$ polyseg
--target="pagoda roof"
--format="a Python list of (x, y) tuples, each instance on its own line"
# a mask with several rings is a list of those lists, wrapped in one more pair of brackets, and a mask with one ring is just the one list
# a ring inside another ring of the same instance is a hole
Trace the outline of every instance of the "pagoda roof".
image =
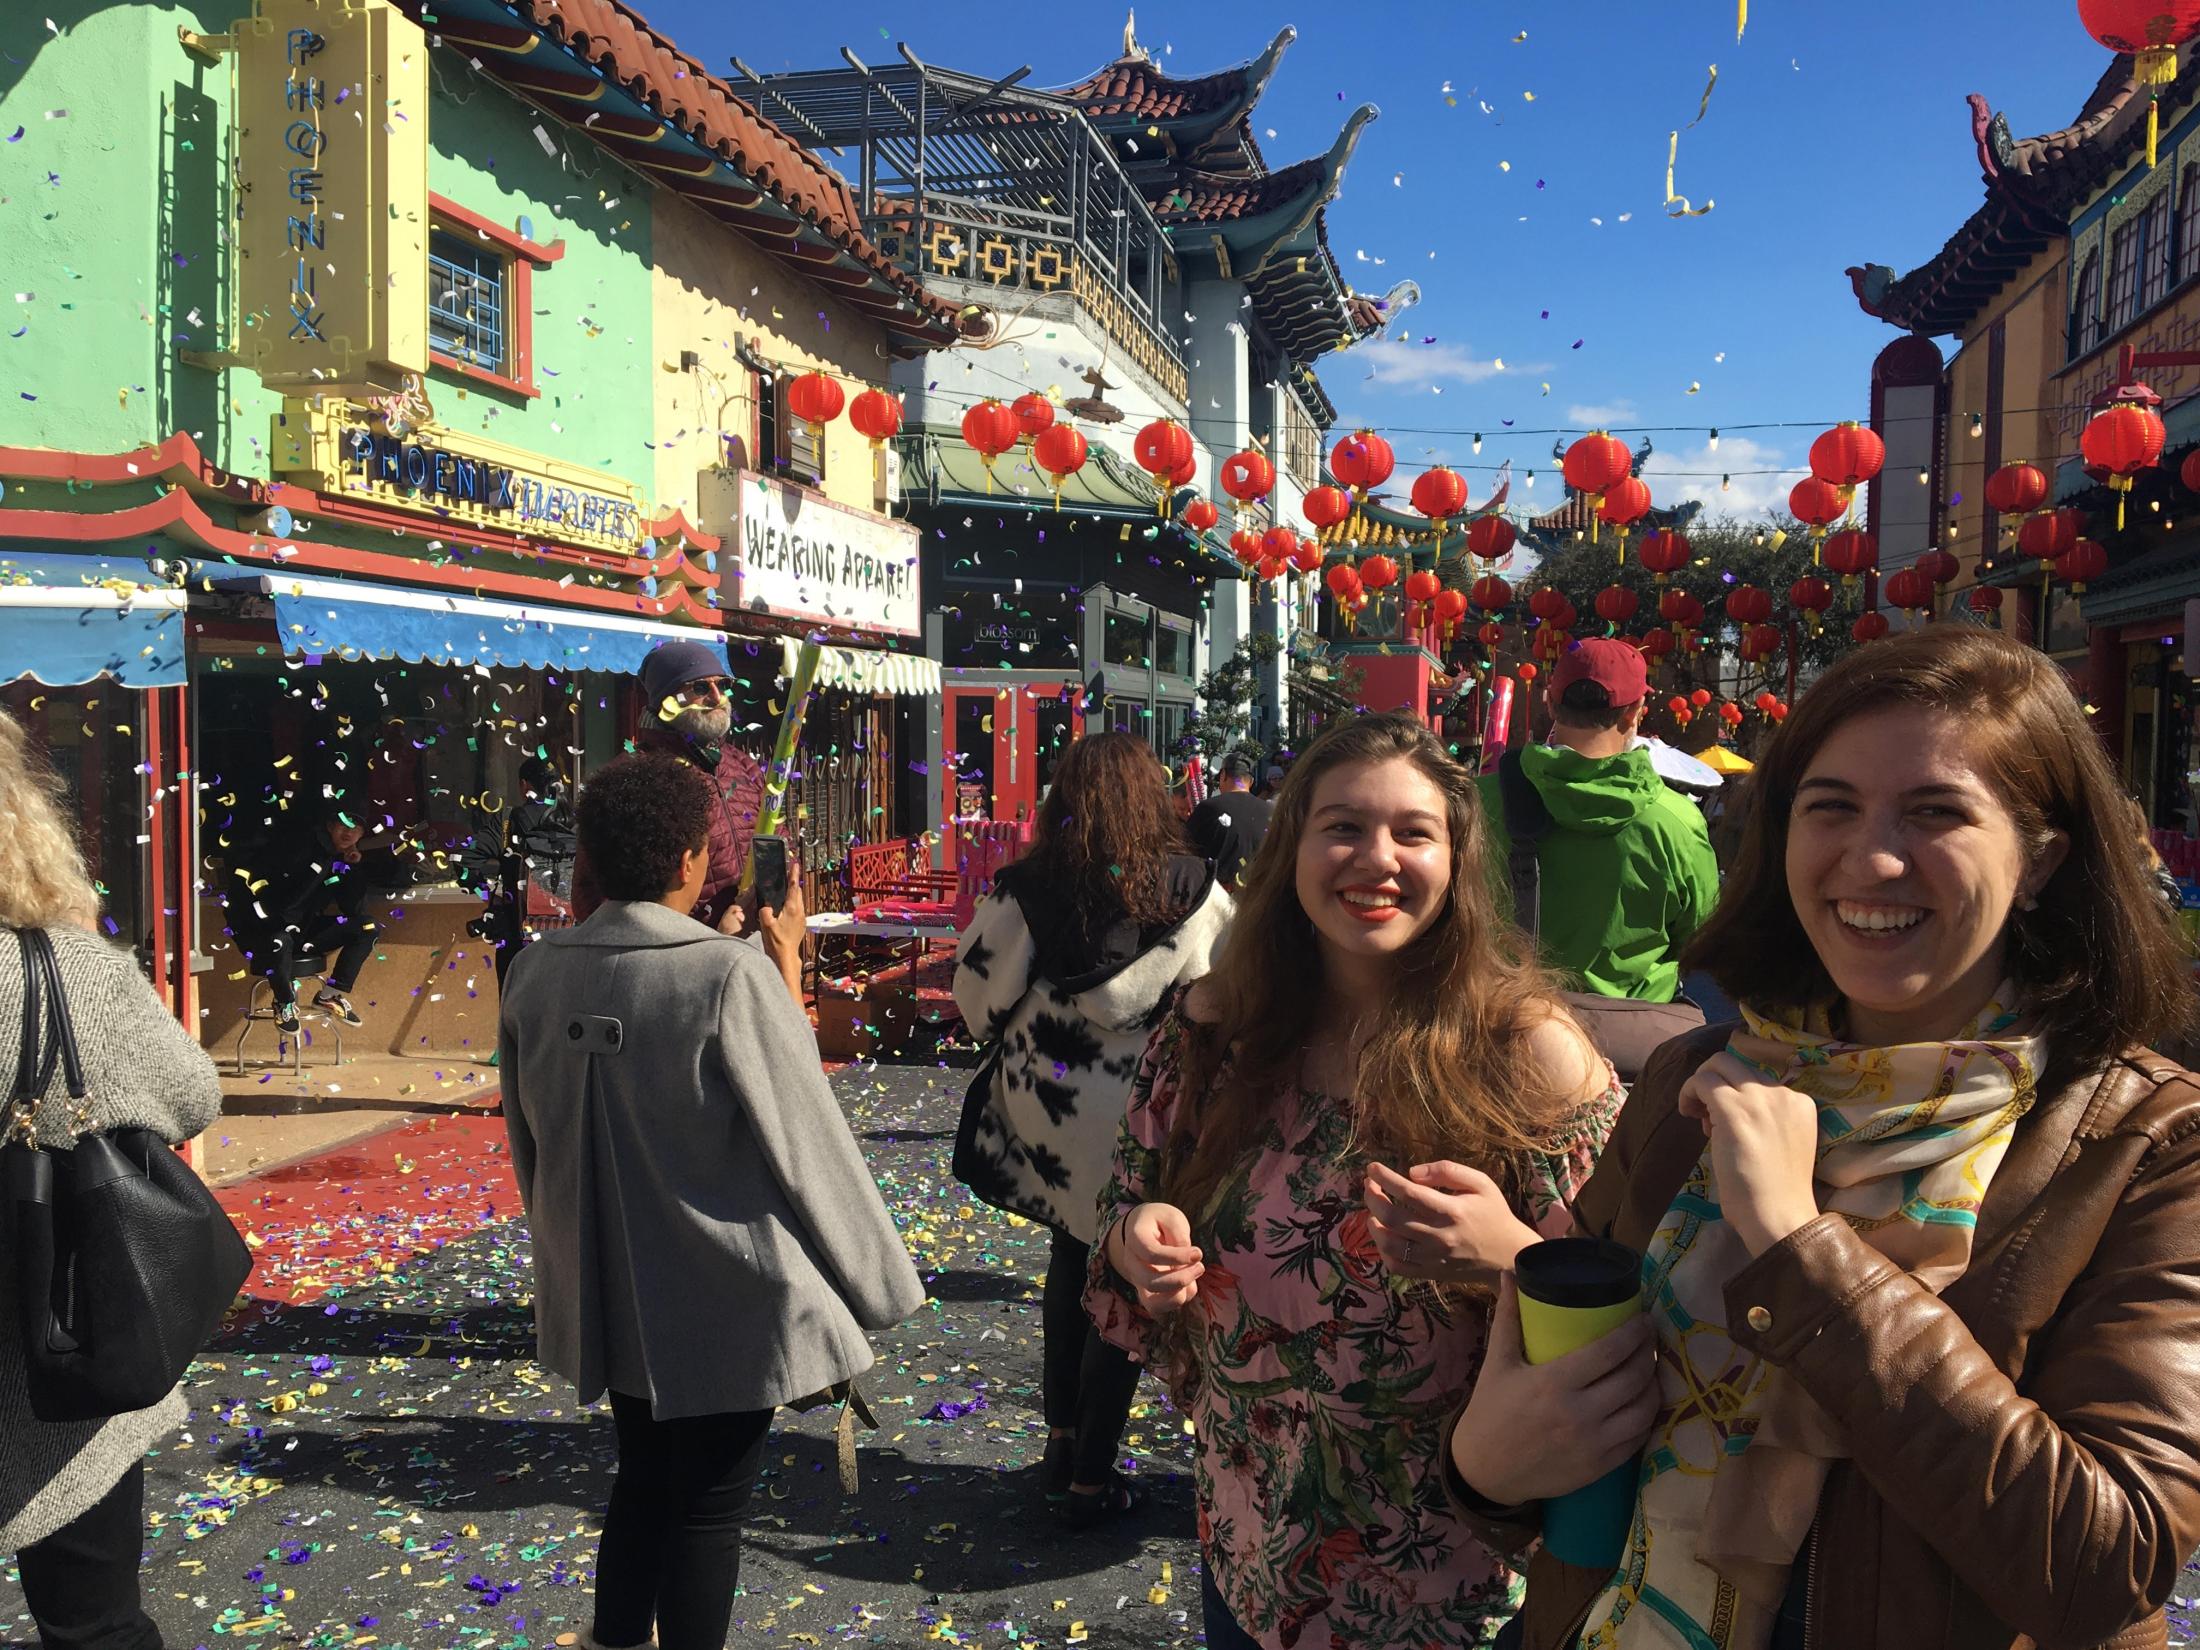
[(652, 181), (689, 200), (712, 218), (747, 237), (804, 283), (833, 296), (892, 331), (899, 354), (945, 346), (955, 339), (955, 305), (929, 295), (916, 278), (887, 259), (864, 231), (858, 204), (847, 183), (821, 157), (788, 134), (619, 0), (394, 0), (437, 41), (463, 50), (479, 70)]
[[(1123, 55), (1057, 94), (1078, 105), (1099, 129), (1112, 135), (1134, 134), (1144, 144), (1158, 143), (1161, 154), (1172, 161), (1195, 162), (1208, 140), (1239, 126), (1249, 135), (1249, 113), (1263, 94), (1283, 54), (1296, 39), (1296, 29), (1284, 26), (1262, 53), (1232, 68), (1188, 79), (1169, 75), (1136, 43), (1133, 26), (1126, 25)], [(1232, 147), (1226, 134), (1218, 155)]]
[[(1587, 496), (1576, 493), (1555, 510), (1532, 519), (1522, 533), (1523, 540), (1548, 554), (1578, 535), (1600, 533), (1603, 526)], [(1702, 501), (1687, 500), (1669, 507), (1653, 507), (1629, 532), (1685, 529), (1702, 512)]]
[[(2012, 136), (2006, 114), (1995, 112), (1982, 94), (1969, 94), (1970, 125), (1986, 191), (1985, 199), (1933, 258), (1903, 276), (1886, 265), (1854, 266), (1846, 271), (1861, 309), (1894, 325), (1925, 336), (1959, 333), (2032, 259), (2066, 235), (2070, 218), (2085, 201), (2143, 154), (2149, 89), (2136, 80), (2129, 54), (2113, 58), (2072, 122), (2066, 128), (2021, 140)], [(2200, 96), (2199, 77), (2182, 73), (2175, 84), (2161, 89), (2160, 112), (2165, 122)], [(2181, 62), (2192, 61), (2192, 48), (2180, 49)]]

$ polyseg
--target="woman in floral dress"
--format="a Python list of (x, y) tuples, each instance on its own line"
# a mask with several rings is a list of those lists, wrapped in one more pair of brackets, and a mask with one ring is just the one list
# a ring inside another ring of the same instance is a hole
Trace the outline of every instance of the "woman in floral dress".
[(1558, 1004), (1551, 979), (1513, 954), (1491, 902), (1472, 777), (1411, 717), (1384, 714), (1332, 726), (1292, 769), (1215, 972), (1183, 995), (1156, 1033), (1137, 1074), (1101, 1216), (1085, 1303), (1102, 1333), (1158, 1367), (1194, 1425), (1208, 1644), (1216, 1650), (1442, 1650), (1488, 1643), (1517, 1602), (1517, 1580), (1452, 1511), (1441, 1484), (1442, 1437), (1481, 1365), (1497, 1257), (1569, 1228), (1568, 1199), (1586, 1178), (1619, 1102), (1610, 1070)]

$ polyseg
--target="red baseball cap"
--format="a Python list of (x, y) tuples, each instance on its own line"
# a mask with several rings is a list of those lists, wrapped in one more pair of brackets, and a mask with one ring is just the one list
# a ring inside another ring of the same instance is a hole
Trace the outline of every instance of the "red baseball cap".
[(1574, 642), (1557, 660), (1551, 672), (1550, 691), (1554, 698), (1561, 697), (1574, 682), (1589, 681), (1603, 688), (1612, 707), (1630, 706), (1645, 700), (1648, 690), (1647, 668), (1642, 653), (1630, 643), (1616, 639), (1594, 638)]

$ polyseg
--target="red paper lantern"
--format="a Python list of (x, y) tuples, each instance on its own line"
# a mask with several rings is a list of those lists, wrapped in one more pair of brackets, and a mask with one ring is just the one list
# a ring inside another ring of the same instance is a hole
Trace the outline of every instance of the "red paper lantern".
[(1689, 697), (1691, 705), (1697, 708), (1702, 708), (1710, 705), (1714, 696), (1708, 689), (1700, 687), (1692, 691)]
[(1759, 712), (1769, 714), (1772, 709), (1778, 702), (1777, 695), (1768, 690), (1758, 692), (1752, 702)]
[(1610, 484), (1596, 510), (1597, 520), (1616, 526), (1619, 537), (1619, 557), (1624, 562), (1627, 531), (1635, 523), (1647, 515), (1652, 506), (1651, 490), (1639, 477), (1627, 475)]
[(1998, 612), (2003, 605), (2005, 593), (2001, 588), (1987, 585), (1976, 585), (1968, 593), (1967, 602), (1972, 611), (1983, 614)]
[(1193, 482), (1196, 474), (1196, 457), (1188, 454), (1177, 469), (1170, 474), (1169, 480), (1172, 490), (1179, 490), (1188, 486)]
[(1660, 595), (1659, 606), (1660, 616), (1669, 623), (1680, 629), (1694, 628), (1701, 623), (1705, 612), (1703, 602), (1684, 590), (1668, 589)]
[(1258, 571), (1262, 581), (1272, 584), (1281, 578), (1289, 568), (1289, 562), (1281, 559), (1264, 558), (1259, 564)]
[(2180, 480), (2187, 491), (2200, 493), (2200, 447), (2196, 447), (2186, 455), (2180, 466)]
[(900, 400), (880, 389), (865, 389), (855, 397), (849, 408), (850, 422), (857, 431), (869, 439), (875, 450), (899, 433), (903, 416)]
[(1932, 549), (1921, 554), (1913, 565), (1936, 586), (1944, 586), (1960, 575), (1960, 565), (1954, 555), (1942, 549)]
[[(1021, 430), (1011, 409), (996, 399), (989, 398), (968, 409), (961, 420), (961, 430), (966, 443), (979, 453), (987, 473), (987, 491), (991, 490), (993, 466), (997, 457), (1015, 447)], [(1069, 466), (1062, 473), (1071, 473), (1082, 464), (1083, 437), (1078, 436), (1079, 456), (1077, 464)], [(1059, 485), (1057, 481), (1056, 498), (1059, 508)], [(1077, 432), (1062, 426), (1072, 436)]]
[(1789, 604), (1799, 611), (1816, 616), (1828, 611), (1835, 601), (1832, 587), (1824, 580), (1815, 576), (1807, 575), (1792, 583), (1789, 593)]
[(1530, 613), (1547, 624), (1563, 611), (1571, 611), (1571, 605), (1563, 593), (1554, 587), (1544, 586), (1531, 593), (1528, 604)]
[(1446, 467), (1439, 466), (1424, 472), (1414, 481), (1410, 496), (1413, 507), (1431, 519), (1433, 533), (1440, 538), (1445, 531), (1449, 518), (1456, 516), (1465, 508), (1468, 498), (1468, 485), (1458, 473)]
[(1846, 513), (1850, 503), (1839, 486), (1813, 474), (1790, 489), (1790, 511), (1797, 520), (1811, 527), (1816, 535), (1822, 536), (1823, 532)]
[(1263, 536), (1254, 530), (1242, 528), (1232, 533), (1229, 544), (1233, 555), (1242, 566), (1251, 567), (1261, 559), (1264, 553)]
[(1689, 701), (1683, 696), (1675, 695), (1667, 701), (1668, 711), (1677, 716), (1687, 711), (1689, 707)]
[(1262, 548), (1262, 554), (1267, 557), (1286, 561), (1297, 553), (1300, 541), (1295, 531), (1282, 525), (1270, 528), (1264, 535), (1253, 535), (1247, 530), (1247, 536), (1254, 536)]
[(1573, 443), (1562, 458), (1562, 471), (1568, 486), (1585, 495), (1595, 516), (1592, 521), (1592, 541), (1596, 543), (1606, 492), (1632, 476), (1633, 456), (1624, 443), (1602, 431), (1595, 431)]
[(1866, 574), (1876, 569), (1879, 556), (1876, 539), (1869, 531), (1851, 529), (1832, 535), (1825, 540), (1822, 549), (1823, 564), (1832, 571), (1844, 577), (1852, 586)]
[(1320, 571), (1324, 558), (1323, 548), (1316, 539), (1302, 536), (1289, 559), (1293, 567), (1301, 573), (1312, 573)]
[(1343, 490), (1334, 486), (1325, 485), (1313, 489), (1306, 494), (1302, 502), (1302, 510), (1309, 523), (1319, 531), (1326, 531), (1344, 521), (1351, 512), (1351, 501)]
[[(1061, 490), (1068, 477), (1079, 472), (1087, 461), (1089, 450), (1087, 439), (1071, 425), (1056, 424), (1041, 432), (1032, 443), (1031, 453), (1034, 464), (1049, 476), (1054, 492), (1056, 509), (1060, 507)], [(1000, 409), (1013, 426), (1013, 416), (1007, 408)], [(966, 415), (965, 428), (967, 438), (969, 421)], [(1008, 440), (1013, 446), (1014, 436)]]
[(1502, 625), (1494, 622), (1484, 622), (1478, 629), (1476, 633), (1478, 641), (1485, 647), (1494, 651), (1501, 646), (1504, 638), (1504, 630)]
[(1885, 599), (1895, 606), (1913, 612), (1929, 609), (1934, 599), (1934, 588), (1930, 579), (1915, 566), (1900, 568), (1884, 577), (1881, 587)]
[(1660, 530), (1647, 534), (1638, 552), (1638, 561), (1657, 576), (1660, 583), (1687, 566), (1692, 556), (1692, 545), (1685, 535), (1675, 530)]
[(1517, 541), (1517, 533), (1512, 523), (1503, 515), (1487, 514), (1476, 518), (1467, 529), (1467, 550), (1475, 557), (1490, 561), (1500, 559), (1511, 552)]
[(1153, 478), (1156, 490), (1157, 511), (1165, 514), (1171, 487), (1178, 484), (1176, 478), (1195, 462), (1193, 442), (1189, 431), (1172, 419), (1160, 419), (1143, 426), (1134, 439), (1134, 459)]
[(2071, 581), (2072, 592), (2082, 594), (2088, 583), (2100, 579), (2108, 569), (2108, 556), (2103, 546), (2090, 538), (2080, 538), (2072, 548), (2055, 563), (2055, 573)]
[(1538, 669), (1533, 663), (1524, 663), (1519, 666), (1516, 674), (1523, 683), (1532, 684), (1539, 674)]
[(1444, 587), (1434, 595), (1432, 609), (1435, 620), (1441, 628), (1444, 639), (1448, 641), (1455, 635), (1459, 625), (1468, 612), (1469, 604), (1465, 593), (1453, 587)]
[(1022, 434), (1027, 441), (1034, 439), (1056, 422), (1056, 413), (1052, 402), (1043, 394), (1031, 392), (1016, 399), (1011, 406)]
[(1347, 564), (1339, 563), (1328, 570), (1325, 581), (1333, 599), (1341, 609), (1348, 628), (1356, 628), (1356, 617), (1367, 598), (1360, 576)]
[(1865, 643), (1885, 637), (1890, 629), (1889, 622), (1883, 613), (1873, 611), (1862, 614), (1852, 625), (1852, 636), (1858, 643)]
[(1809, 453), (1813, 476), (1849, 493), (1879, 475), (1885, 460), (1885, 443), (1875, 432), (1852, 420), (1827, 431), (1815, 440)]
[(1181, 517), (1185, 525), (1197, 532), (1205, 533), (1219, 523), (1219, 510), (1210, 499), (1196, 499), (1186, 506)]
[(1502, 612), (1513, 599), (1513, 591), (1507, 581), (1495, 574), (1485, 574), (1477, 579), (1471, 589), (1471, 600), (1476, 607), (1488, 613)]
[(2107, 484), (2117, 493), (2117, 526), (2120, 531), (2125, 525), (2125, 504), (2136, 474), (2157, 464), (2167, 436), (2162, 420), (2151, 408), (2124, 401), (2095, 414), (2081, 433), (2081, 446), (2086, 462), (2107, 472)]
[(2080, 21), (2093, 38), (2113, 52), (2133, 55), (2135, 81), (2148, 87), (2148, 121), (2146, 135), (2146, 160), (2149, 168), (2156, 164), (2159, 134), (2158, 87), (2174, 83), (2177, 75), (2177, 46), (2200, 32), (2200, 4), (2194, 0), (2079, 0)]
[(1654, 660), (1661, 660), (1678, 646), (1678, 639), (1672, 631), (1663, 629), (1653, 629), (1640, 639), (1638, 645), (1641, 651)]
[(1395, 457), (1391, 446), (1383, 437), (1363, 428), (1338, 441), (1331, 452), (1330, 472), (1351, 490), (1355, 499), (1364, 501), (1371, 490), (1382, 485), (1394, 473)]
[(1753, 624), (1741, 636), (1739, 652), (1743, 662), (1752, 663), (1771, 658), (1780, 651), (1783, 639), (1781, 630), (1769, 624)]
[(1219, 482), (1224, 492), (1241, 505), (1267, 496), (1273, 489), (1275, 474), (1273, 463), (1257, 450), (1248, 449), (1232, 455), (1222, 463), (1219, 473)]
[(845, 393), (839, 382), (825, 373), (813, 371), (794, 377), (787, 385), (786, 402), (789, 412), (809, 427), (813, 440), (821, 437), (823, 425), (838, 416), (845, 402)]
[(1639, 608), (1639, 599), (1635, 591), (1619, 585), (1610, 585), (1599, 591), (1594, 599), (1594, 607), (1599, 618), (1616, 627), (1630, 621)]
[(1729, 592), (1725, 599), (1725, 614), (1738, 625), (1760, 625), (1770, 619), (1773, 608), (1772, 599), (1768, 592), (1749, 584), (1740, 584)]
[(1407, 575), (1402, 589), (1407, 603), (1407, 623), (1409, 629), (1431, 621), (1434, 598), (1443, 587), (1437, 574), (1427, 570), (1418, 570)]
[(2023, 553), (2045, 561), (2055, 562), (2078, 542), (2084, 519), (2077, 510), (2065, 508), (2048, 511), (2024, 521), (2018, 532), (2018, 546)]
[(1361, 582), (1367, 589), (1378, 592), (1388, 588), (1397, 582), (1399, 575), (1398, 565), (1394, 559), (1384, 554), (1366, 556), (1359, 565), (1358, 571)]
[(2047, 500), (2050, 488), (2049, 476), (2037, 466), (2027, 463), (2015, 463), (2002, 466), (1986, 479), (1985, 496), (1988, 507), (2001, 514), (2022, 515), (2037, 509)]

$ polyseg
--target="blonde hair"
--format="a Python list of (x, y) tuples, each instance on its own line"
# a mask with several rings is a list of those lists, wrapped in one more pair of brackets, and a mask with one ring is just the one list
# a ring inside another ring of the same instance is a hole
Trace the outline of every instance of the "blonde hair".
[(26, 731), (4, 708), (0, 708), (0, 923), (19, 928), (46, 928), (61, 925), (95, 928), (101, 903), (64, 807), (62, 784), (50, 764), (31, 744)]

